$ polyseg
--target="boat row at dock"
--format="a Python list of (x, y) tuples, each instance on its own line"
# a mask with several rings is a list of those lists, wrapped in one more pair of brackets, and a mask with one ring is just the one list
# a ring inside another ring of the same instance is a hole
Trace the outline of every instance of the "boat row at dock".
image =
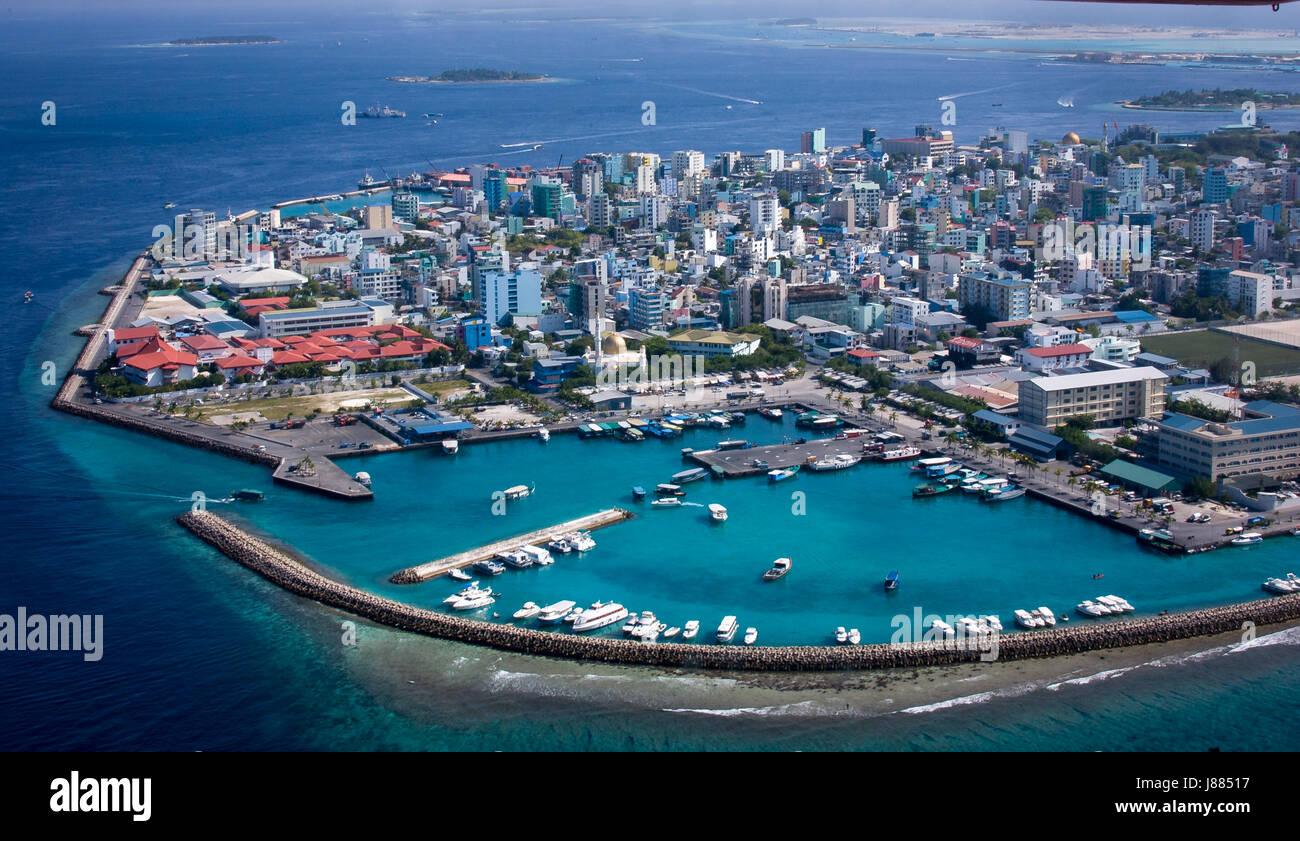
[(614, 437), (627, 442), (642, 442), (646, 437), (671, 438), (681, 435), (685, 429), (701, 427), (723, 430), (745, 423), (746, 415), (742, 412), (691, 414), (684, 413), (674, 414), (658, 419), (629, 418), (625, 420), (599, 423), (592, 422), (578, 425), (577, 432), (581, 438), (604, 437)]
[(1014, 482), (1014, 475), (1003, 477), (991, 476), (987, 473), (958, 463), (949, 457), (933, 457), (919, 460), (912, 470), (922, 472), (929, 482), (913, 488), (912, 495), (916, 498), (928, 498), (959, 490), (964, 493), (977, 496), (984, 502), (997, 502), (1013, 500), (1025, 496), (1026, 490)]
[[(545, 547), (532, 544), (523, 544), (516, 548), (498, 552), (492, 558), (483, 558), (470, 565), (471, 571), (483, 576), (497, 576), (509, 569), (524, 569), (535, 566), (542, 567), (555, 563), (553, 552), (560, 554), (581, 553), (594, 548), (596, 544), (588, 531), (577, 531), (569, 533), (552, 535)], [(452, 568), (447, 575), (456, 580), (473, 582), (460, 590), (460, 596), (476, 601), (485, 597), (492, 599), (486, 602), (456, 606), (454, 597), (443, 601), (457, 610), (476, 609), (489, 606), (495, 601), (491, 592), (480, 590), (477, 581), (463, 569)]]
[[(535, 621), (539, 626), (551, 627), (567, 625), (576, 635), (604, 629), (622, 623), (622, 636), (646, 643), (654, 643), (661, 639), (691, 641), (699, 635), (700, 621), (696, 619), (688, 620), (681, 626), (670, 626), (659, 619), (653, 611), (647, 610), (637, 613), (616, 602), (596, 601), (587, 608), (580, 608), (575, 600), (563, 600), (544, 606), (530, 600), (512, 614), (512, 621)], [(739, 628), (736, 616), (725, 616), (715, 634), (715, 641), (720, 644), (733, 642)], [(741, 638), (746, 645), (752, 645), (758, 638), (757, 628), (749, 627)], [(455, 593), (445, 602), (454, 606)]]

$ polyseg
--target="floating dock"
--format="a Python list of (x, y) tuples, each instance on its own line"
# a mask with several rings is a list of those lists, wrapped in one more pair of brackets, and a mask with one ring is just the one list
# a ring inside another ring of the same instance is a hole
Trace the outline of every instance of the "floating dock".
[[(871, 441), (871, 436), (865, 434), (859, 437), (839, 439), (835, 438), (816, 438), (808, 440), (801, 444), (787, 443), (726, 450), (709, 449), (692, 452), (687, 458), (725, 478), (735, 478), (764, 475), (771, 470), (806, 465), (810, 458), (814, 459), (841, 454), (846, 455), (863, 456), (863, 444)], [(755, 460), (766, 462), (768, 466), (764, 468), (755, 466)]]
[(629, 519), (634, 515), (629, 511), (619, 508), (611, 508), (590, 515), (510, 538), (423, 564), (401, 570), (391, 576), (389, 580), (393, 583), (417, 583), (445, 574), (453, 569), (464, 567), (526, 544), (543, 544), (556, 534), (562, 534), (581, 530), (590, 531)]

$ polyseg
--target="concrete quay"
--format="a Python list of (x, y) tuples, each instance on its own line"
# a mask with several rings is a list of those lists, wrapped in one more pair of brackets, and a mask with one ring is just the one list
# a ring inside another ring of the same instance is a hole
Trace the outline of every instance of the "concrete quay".
[(552, 535), (569, 533), (575, 531), (591, 531), (629, 519), (634, 516), (629, 510), (612, 508), (546, 528), (502, 540), (396, 572), (388, 579), (393, 583), (418, 583), (495, 556), (498, 552), (504, 552), (526, 544), (543, 545), (550, 540)]
[[(865, 437), (838, 439), (817, 438), (808, 440), (801, 444), (787, 443), (759, 446), (743, 449), (697, 451), (688, 455), (688, 459), (711, 470), (724, 478), (737, 478), (763, 475), (769, 470), (806, 465), (809, 461), (828, 456), (841, 454), (863, 456), (863, 444), (871, 438)], [(753, 463), (757, 459), (769, 464), (766, 468), (757, 467)]]

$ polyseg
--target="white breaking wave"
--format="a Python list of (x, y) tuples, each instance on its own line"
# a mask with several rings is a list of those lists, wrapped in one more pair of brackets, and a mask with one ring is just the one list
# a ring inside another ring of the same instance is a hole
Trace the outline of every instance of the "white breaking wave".
[(760, 707), (724, 708), (720, 709), (700, 708), (664, 708), (662, 712), (675, 713), (687, 713), (722, 717), (792, 715), (863, 715), (862, 711), (844, 707), (833, 708), (823, 702), (810, 700), (788, 704)]

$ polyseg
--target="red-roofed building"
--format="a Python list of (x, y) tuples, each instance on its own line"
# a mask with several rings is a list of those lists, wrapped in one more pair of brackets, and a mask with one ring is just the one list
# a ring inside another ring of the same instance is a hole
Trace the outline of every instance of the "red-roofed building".
[(1084, 344), (1063, 344), (1058, 346), (1044, 347), (1024, 348), (1016, 352), (1017, 361), (1024, 370), (1040, 373), (1061, 368), (1076, 368), (1086, 366), (1093, 353), (1093, 349)]
[(873, 365), (879, 367), (884, 364), (884, 357), (879, 353), (870, 349), (860, 348), (847, 351), (845, 355), (848, 360), (858, 365)]
[(212, 361), (230, 356), (235, 353), (234, 348), (213, 336), (204, 334), (180, 338), (177, 342), (187, 350), (195, 354), (201, 363)]
[(108, 351), (110, 355), (116, 355), (120, 358), (136, 351), (131, 351), (125, 354), (118, 352), (122, 349), (133, 345), (137, 346), (136, 350), (144, 343), (150, 340), (160, 340), (161, 336), (156, 325), (149, 325), (144, 327), (134, 328), (110, 329), (108, 336)]
[(146, 386), (157, 386), (191, 379), (196, 376), (198, 360), (197, 356), (191, 353), (178, 350), (165, 343), (159, 342), (160, 347), (131, 355), (122, 365), (123, 377), (135, 383)]
[(228, 379), (247, 374), (257, 376), (264, 372), (265, 365), (262, 360), (244, 355), (233, 355), (217, 360), (214, 364)]

